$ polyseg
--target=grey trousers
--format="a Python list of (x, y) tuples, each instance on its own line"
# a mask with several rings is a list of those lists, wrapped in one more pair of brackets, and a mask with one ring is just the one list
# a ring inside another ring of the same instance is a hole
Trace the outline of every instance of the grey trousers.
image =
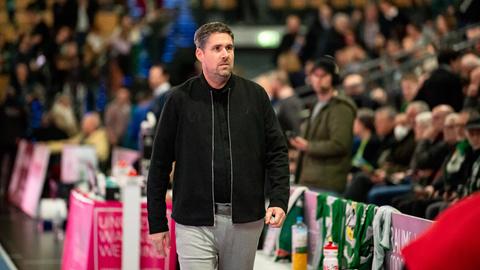
[(211, 270), (215, 269), (224, 270), (249, 270), (253, 269), (256, 251), (260, 235), (264, 226), (264, 220), (241, 224), (232, 224), (231, 216), (223, 215), (215, 215), (215, 226), (187, 226), (176, 223), (176, 238), (177, 252), (181, 270)]

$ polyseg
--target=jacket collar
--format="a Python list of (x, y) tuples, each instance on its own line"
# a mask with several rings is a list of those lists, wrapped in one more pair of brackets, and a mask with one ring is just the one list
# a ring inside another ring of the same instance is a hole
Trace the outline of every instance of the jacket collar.
[[(236, 76), (232, 73), (229, 79), (225, 85), (222, 89), (231, 89), (234, 87), (235, 83), (235, 78)], [(202, 86), (206, 88), (206, 89), (213, 90), (214, 88), (208, 84), (208, 83), (203, 73), (203, 71), (200, 75), (200, 80), (202, 84)]]

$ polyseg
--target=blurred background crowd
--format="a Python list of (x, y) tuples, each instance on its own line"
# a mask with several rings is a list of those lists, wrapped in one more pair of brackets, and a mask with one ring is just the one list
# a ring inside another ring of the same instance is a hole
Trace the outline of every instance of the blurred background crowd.
[[(333, 55), (338, 67), (340, 80), (336, 86), (336, 94), (348, 97), (356, 104), (357, 111), (352, 129), (354, 136), (352, 143), (350, 171), (343, 197), (359, 201), (394, 205), (403, 212), (423, 217), (434, 218), (438, 212), (480, 188), (480, 121), (476, 122), (480, 106), (480, 1), (458, 0), (314, 0), (224, 1), (202, 0), (8, 0), (0, 2), (0, 195), (5, 195), (19, 139), (46, 143), (54, 153), (59, 153), (64, 143), (89, 144), (95, 147), (102, 171), (109, 172), (110, 151), (114, 145), (138, 150), (141, 144), (140, 128), (149, 111), (158, 117), (171, 87), (200, 72), (194, 54), (193, 34), (198, 26), (208, 21), (217, 20), (228, 22), (234, 29), (259, 29), (281, 25), (278, 40), (268, 47), (236, 47), (236, 74), (247, 76), (263, 86), (270, 97), (282, 127), (286, 133), (302, 134), (302, 125), (318, 100), (310, 82), (315, 59), (324, 55)], [(291, 171), (293, 179), (297, 168), (298, 152), (291, 146)], [(50, 166), (46, 178), (59, 181), (58, 166)], [(59, 156), (52, 155), (51, 164), (58, 164)]]

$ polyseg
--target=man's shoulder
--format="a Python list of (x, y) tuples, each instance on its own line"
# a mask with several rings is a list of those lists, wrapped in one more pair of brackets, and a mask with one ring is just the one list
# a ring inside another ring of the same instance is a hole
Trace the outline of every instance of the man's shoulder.
[(171, 87), (170, 91), (171, 90), (176, 90), (185, 91), (189, 89), (194, 86), (195, 86), (201, 82), (200, 76), (198, 75), (197, 75), (190, 78), (184, 82), (178, 85)]
[(234, 80), (234, 84), (235, 84), (234, 88), (240, 90), (238, 92), (251, 98), (256, 97), (260, 98), (261, 99), (267, 98), (268, 100), (268, 97), (264, 88), (255, 82), (237, 75), (232, 75)]
[(353, 100), (350, 98), (342, 94), (337, 94), (339, 95), (335, 95), (332, 99), (332, 103), (337, 106), (345, 106), (352, 110), (354, 112), (356, 112), (356, 106)]
[(247, 89), (256, 90), (254, 91), (262, 90), (264, 91), (262, 86), (261, 86), (255, 82), (246, 78), (242, 77), (238, 75), (232, 74), (232, 78), (234, 79), (235, 86), (238, 86), (243, 87)]
[(184, 82), (178, 85), (172, 87), (169, 91), (164, 94), (166, 94), (166, 98), (171, 99), (178, 99), (186, 96), (186, 94), (190, 92), (192, 88), (198, 87), (198, 86), (201, 82), (199, 75), (192, 77)]

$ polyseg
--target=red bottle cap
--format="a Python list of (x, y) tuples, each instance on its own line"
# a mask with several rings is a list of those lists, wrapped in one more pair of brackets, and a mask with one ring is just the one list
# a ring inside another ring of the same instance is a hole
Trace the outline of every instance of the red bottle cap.
[(117, 164), (118, 164), (119, 167), (127, 167), (128, 165), (126, 161), (124, 160), (119, 160)]
[(334, 250), (338, 250), (338, 247), (331, 241), (330, 240), (328, 244), (324, 246), (324, 249)]
[(138, 175), (137, 171), (133, 168), (131, 169), (130, 169), (127, 175), (130, 176), (138, 176)]

